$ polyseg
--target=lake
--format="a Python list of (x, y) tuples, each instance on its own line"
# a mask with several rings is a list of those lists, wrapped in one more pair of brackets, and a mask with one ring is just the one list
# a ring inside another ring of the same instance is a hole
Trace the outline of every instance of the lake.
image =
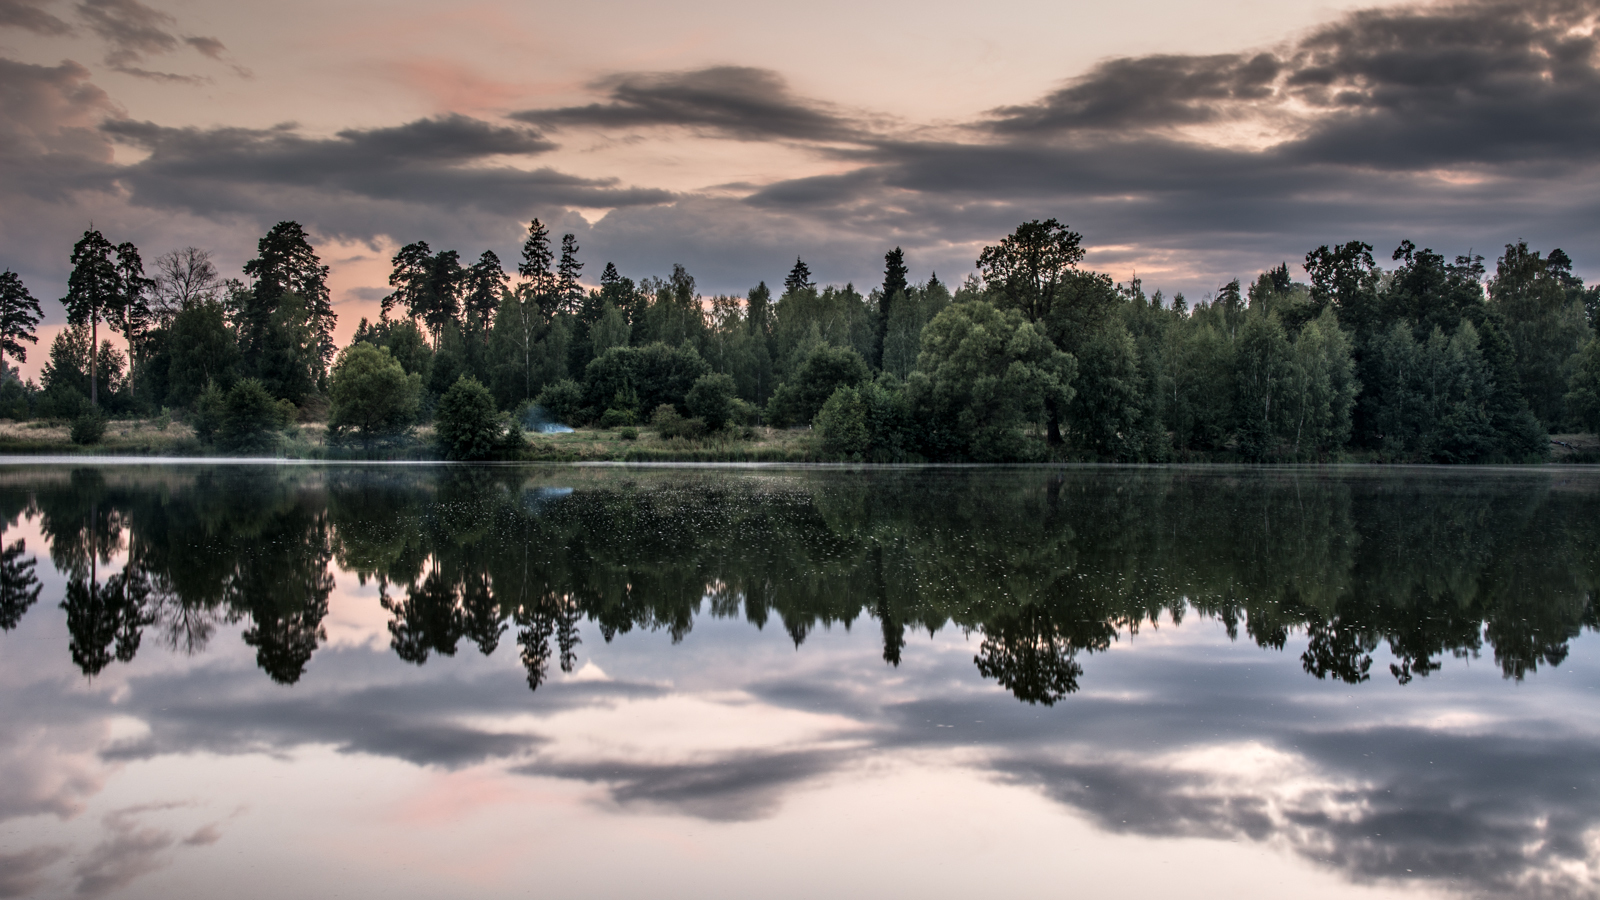
[(1600, 894), (1600, 471), (1584, 469), (836, 468), (111, 464), (0, 465), (0, 897), (1063, 897), (1593, 897)]

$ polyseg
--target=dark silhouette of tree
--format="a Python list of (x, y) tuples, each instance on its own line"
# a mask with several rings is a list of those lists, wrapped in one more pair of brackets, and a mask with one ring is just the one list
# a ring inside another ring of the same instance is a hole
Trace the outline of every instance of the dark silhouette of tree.
[(578, 279), (584, 266), (577, 258), (579, 247), (574, 234), (563, 234), (561, 241), (561, 252), (557, 270), (557, 291), (560, 301), (559, 310), (568, 313), (576, 313), (584, 294)]
[(530, 223), (528, 236), (522, 248), (522, 260), (518, 267), (518, 273), (524, 281), (522, 289), (534, 303), (546, 322), (553, 318), (560, 303), (557, 275), (552, 269), (554, 255), (550, 245), (550, 235), (548, 229), (536, 218)]
[(114, 248), (99, 231), (89, 229), (75, 245), (71, 257), (72, 271), (69, 277), (67, 294), (61, 301), (67, 312), (68, 321), (75, 325), (89, 324), (90, 328), (90, 404), (98, 407), (98, 385), (97, 370), (98, 324), (102, 321), (113, 321), (119, 314), (118, 306), (124, 295), (116, 264), (112, 258)]
[(509, 277), (504, 271), (498, 256), (491, 250), (485, 250), (477, 262), (467, 269), (464, 302), (466, 317), (475, 324), (480, 333), (486, 336), (494, 313), (501, 301), (501, 292), (509, 281)]
[(986, 246), (978, 257), (977, 266), (985, 282), (998, 290), (1003, 307), (1020, 309), (1030, 322), (1040, 322), (1048, 316), (1058, 291), (1085, 256), (1080, 235), (1052, 218), (1025, 222), (997, 245)]
[(33, 556), (23, 558), (25, 543), (20, 539), (0, 551), (0, 630), (12, 630), (18, 625), (25, 614), (38, 599), (42, 588), (34, 571), (36, 560)]
[(42, 316), (42, 311), (36, 299), (32, 296), (16, 273), (8, 269), (0, 273), (0, 369), (4, 369), (4, 356), (9, 355), (18, 362), (26, 362), (26, 349), (22, 346), (23, 342), (37, 344), (35, 330)]
[(814, 289), (817, 285), (811, 279), (811, 274), (809, 268), (803, 260), (797, 256), (795, 263), (785, 280), (785, 293), (793, 293), (804, 290)]

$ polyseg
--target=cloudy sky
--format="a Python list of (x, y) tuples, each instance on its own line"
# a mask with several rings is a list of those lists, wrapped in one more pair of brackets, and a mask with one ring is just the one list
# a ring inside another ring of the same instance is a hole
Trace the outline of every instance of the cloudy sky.
[(485, 247), (512, 261), (530, 217), (577, 234), (592, 277), (607, 259), (637, 278), (684, 263), (708, 294), (779, 280), (799, 254), (823, 283), (878, 284), (884, 250), (903, 245), (915, 276), (960, 280), (981, 248), (1027, 218), (1056, 216), (1084, 234), (1094, 268), (1193, 296), (1328, 242), (1362, 238), (1386, 253), (1404, 237), (1451, 255), (1474, 250), (1491, 258), (1511, 239), (1567, 249), (1590, 280), (1600, 273), (1600, 55), (1595, 30), (1600, 0), (1366, 5), (1311, 0), (903, 2), (653, 4), (624, 0), (572, 4), (347, 0), (241, 4), (196, 0), (0, 0), (0, 266), (18, 270), (57, 322), (71, 244), (89, 224), (154, 256), (189, 244), (212, 250), (228, 274), (252, 255), (256, 238), (279, 219), (302, 221), (333, 268), (342, 338), (377, 307), (394, 249), (418, 238), (473, 258)]

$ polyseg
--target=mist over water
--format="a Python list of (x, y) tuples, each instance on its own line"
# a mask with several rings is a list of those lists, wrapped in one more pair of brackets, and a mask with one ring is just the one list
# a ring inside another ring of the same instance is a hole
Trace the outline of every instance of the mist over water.
[[(1595, 593), (1600, 581), (1600, 473), (1577, 470), (1111, 468), (895, 469), (11, 465), (0, 469), (0, 705), (0, 883), (11, 896), (200, 896), (330, 892), (370, 896), (523, 896), (534, 872), (544, 887), (589, 896), (637, 896), (639, 881), (611, 858), (647, 865), (659, 892), (748, 897), (792, 851), (830, 859), (777, 893), (841, 892), (889, 866), (896, 891), (966, 897), (976, 890), (1057, 897), (1065, 884), (1092, 894), (1592, 897), (1600, 885), (1600, 664)], [(954, 858), (973, 860), (984, 877), (947, 871)]]

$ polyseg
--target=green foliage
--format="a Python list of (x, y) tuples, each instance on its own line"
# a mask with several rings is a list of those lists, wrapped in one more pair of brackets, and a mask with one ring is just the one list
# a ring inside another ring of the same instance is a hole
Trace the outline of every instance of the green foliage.
[(237, 381), (222, 398), (220, 419), (215, 430), (215, 440), (220, 449), (233, 453), (259, 453), (271, 451), (278, 445), (279, 433), (292, 423), (293, 405), (275, 400), (260, 379), (247, 378)]
[(569, 425), (580, 424), (580, 413), (583, 407), (583, 387), (572, 379), (563, 379), (545, 387), (540, 393), (535, 401), (553, 421)]
[(832, 456), (860, 461), (870, 450), (870, 437), (866, 422), (866, 408), (858, 391), (850, 386), (840, 386), (830, 397), (816, 417), (815, 426), (821, 435), (824, 452)]
[(8, 269), (0, 273), (0, 354), (9, 355), (19, 362), (26, 361), (26, 350), (22, 343), (38, 343), (34, 332), (43, 314), (38, 302), (29, 292), (18, 274)]
[(20, 421), (28, 419), (31, 413), (30, 383), (27, 387), (15, 377), (0, 377), (0, 417)]
[(1239, 451), (1249, 460), (1260, 461), (1275, 456), (1288, 428), (1290, 405), (1288, 396), (1293, 372), (1291, 347), (1280, 320), (1272, 313), (1251, 313), (1246, 316), (1238, 338), (1236, 351), (1235, 414), (1238, 425)]
[(1072, 356), (1055, 348), (1038, 325), (1027, 322), (1017, 309), (1001, 311), (985, 301), (953, 304), (935, 317), (924, 332), (917, 370), (907, 384), (907, 395), (915, 415), (926, 431), (928, 456), (993, 461), (1032, 458), (1042, 449), (1028, 441), (1022, 431), (1027, 424), (1043, 422), (1047, 409), (1064, 411), (1073, 398), (1078, 365)]
[(332, 405), (329, 423), (330, 436), (337, 437), (350, 430), (369, 446), (376, 441), (401, 435), (415, 423), (419, 411), (422, 377), (415, 373), (408, 374), (387, 348), (379, 348), (367, 343), (357, 343), (342, 351), (332, 370), (329, 387)]
[(1141, 458), (1142, 449), (1138, 427), (1141, 416), (1141, 399), (1144, 392), (1138, 365), (1137, 349), (1132, 335), (1119, 322), (1097, 331), (1081, 343), (1077, 355), (1077, 375), (1073, 397), (1067, 408), (1068, 437), (1072, 444), (1108, 461), (1131, 461)]
[(704, 421), (706, 428), (713, 432), (720, 431), (732, 422), (735, 414), (736, 388), (732, 377), (726, 374), (706, 374), (697, 379), (686, 396), (686, 406), (692, 415)]
[(692, 346), (685, 344), (674, 349), (663, 343), (657, 342), (643, 347), (615, 347), (589, 364), (584, 376), (584, 402), (589, 407), (599, 409), (615, 406), (617, 398), (626, 398), (630, 408), (651, 410), (665, 402), (685, 412), (687, 394), (697, 380), (711, 370)]
[[(90, 362), (91, 328), (78, 324), (58, 332), (51, 345), (49, 356), (41, 372), (42, 385), (52, 411), (44, 414), (65, 417), (78, 415), (73, 402), (64, 398), (74, 394), (86, 398), (97, 396), (117, 407), (116, 395), (122, 387), (122, 373), (126, 358), (107, 341), (102, 341), (94, 365)], [(91, 386), (91, 370), (97, 385)]]
[(506, 432), (504, 418), (496, 408), (493, 396), (483, 384), (468, 376), (463, 376), (441, 397), (435, 413), (435, 433), (439, 445), (449, 459), (470, 461), (487, 459), (504, 443)]
[(599, 424), (602, 428), (616, 428), (634, 424), (637, 419), (636, 413), (631, 409), (608, 408), (600, 417)]
[(78, 445), (91, 445), (99, 443), (103, 439), (107, 425), (107, 420), (103, 412), (93, 409), (88, 409), (72, 420), (69, 432), (71, 442)]
[(161, 342), (166, 352), (152, 362), (152, 366), (165, 362), (166, 370), (164, 399), (167, 404), (181, 408), (191, 408), (209, 383), (216, 381), (230, 387), (241, 356), (233, 331), (228, 327), (223, 306), (216, 301), (205, 301), (179, 311), (168, 326)]
[(840, 386), (858, 386), (870, 379), (871, 373), (860, 353), (853, 349), (824, 344), (816, 346), (792, 375), (775, 391), (766, 409), (767, 422), (779, 427), (810, 423), (828, 399)]
[(1585, 345), (1569, 379), (1569, 391), (1565, 397), (1568, 410), (1574, 421), (1589, 433), (1600, 433), (1600, 338), (1591, 338)]
[(705, 420), (697, 418), (687, 418), (680, 415), (676, 408), (669, 404), (662, 404), (654, 410), (651, 419), (651, 424), (663, 439), (680, 438), (690, 440), (697, 440), (705, 435), (707, 427)]
[(624, 441), (635, 441), (639, 438), (639, 433), (637, 429), (632, 427), (624, 427), (619, 432), (619, 438)]

